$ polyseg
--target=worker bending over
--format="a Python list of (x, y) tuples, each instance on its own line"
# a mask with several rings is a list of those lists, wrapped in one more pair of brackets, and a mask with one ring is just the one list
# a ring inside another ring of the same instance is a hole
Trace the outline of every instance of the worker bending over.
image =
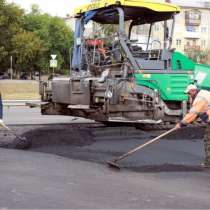
[(201, 90), (199, 91), (196, 85), (191, 84), (187, 87), (186, 92), (189, 96), (190, 103), (192, 104), (192, 107), (189, 112), (182, 120), (181, 122), (176, 125), (176, 128), (181, 128), (186, 126), (192, 123), (198, 118), (199, 118), (207, 124), (205, 131), (204, 139), (205, 155), (205, 161), (203, 165), (206, 167), (210, 167), (210, 91), (205, 90)]

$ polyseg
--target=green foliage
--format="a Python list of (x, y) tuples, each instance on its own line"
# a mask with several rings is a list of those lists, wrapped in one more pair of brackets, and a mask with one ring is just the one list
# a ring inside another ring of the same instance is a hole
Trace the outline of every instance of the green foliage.
[(1, 69), (6, 71), (9, 67), (9, 58), (12, 54), (13, 57), (14, 65), (16, 71), (34, 71), (32, 70), (41, 71), (49, 71), (49, 62), (51, 54), (57, 54), (58, 64), (59, 64), (58, 68), (63, 69), (69, 68), (69, 50), (73, 43), (73, 33), (62, 18), (50, 16), (49, 14), (45, 14), (41, 13), (37, 5), (32, 5), (31, 12), (27, 14), (20, 8), (17, 5), (8, 3), (4, 0), (0, 0), (0, 61)]
[(33, 4), (31, 13), (25, 15), (24, 20), (24, 27), (25, 29), (34, 33), (43, 41), (43, 45), (46, 50), (44, 55), (43, 56), (40, 60), (38, 60), (39, 65), (42, 70), (48, 70), (49, 68), (49, 64), (50, 56), (51, 54), (55, 54), (57, 55), (58, 63), (58, 68), (68, 68), (69, 64), (69, 50), (71, 47), (73, 43), (73, 33), (66, 25), (63, 19), (62, 19), (58, 17), (53, 17), (47, 14), (42, 14)]
[(117, 30), (118, 29), (118, 25), (108, 24), (104, 25), (101, 25), (101, 29), (103, 34), (105, 34), (105, 36), (110, 36), (114, 34)]
[(14, 36), (11, 41), (13, 48), (14, 49), (12, 53), (13, 53), (15, 60), (15, 67), (20, 70), (23, 71), (35, 70), (39, 68), (39, 66), (37, 62), (42, 56), (45, 51), (42, 42), (37, 35), (32, 32), (24, 31), (22, 31)]
[(210, 51), (208, 50), (195, 50), (187, 53), (188, 57), (197, 63), (206, 64), (210, 64)]
[(117, 25), (109, 24), (102, 24), (94, 22), (93, 23), (93, 27), (94, 35), (98, 37), (103, 37), (103, 36), (105, 37), (113, 35), (116, 31), (117, 32), (118, 27)]
[(0, 32), (1, 30), (0, 37), (0, 58), (1, 70), (4, 69), (8, 68), (9, 64), (9, 58), (12, 54), (12, 50), (11, 40), (15, 35), (19, 33), (23, 23), (23, 13), (25, 12), (14, 4), (6, 4), (5, 0), (0, 0)]

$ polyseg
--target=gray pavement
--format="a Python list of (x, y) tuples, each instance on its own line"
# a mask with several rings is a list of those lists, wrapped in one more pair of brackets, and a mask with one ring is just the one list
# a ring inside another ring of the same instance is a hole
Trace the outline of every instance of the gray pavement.
[(88, 122), (92, 122), (89, 120), (87, 120), (76, 117), (64, 116), (47, 116), (41, 115), (40, 110), (39, 108), (32, 108), (21, 106), (5, 106), (4, 109), (4, 120), (7, 125), (22, 125), (27, 124), (56, 124), (63, 123), (61, 124), (70, 123), (75, 123)]
[[(5, 119), (11, 124), (15, 124), (11, 128), (31, 140), (32, 146), (28, 151), (0, 149), (0, 208), (45, 209), (83, 208), (96, 209), (110, 208), (127, 209), (145, 208), (166, 209), (210, 209), (210, 170), (197, 167), (203, 161), (204, 155), (202, 136), (202, 129), (187, 129), (173, 135), (168, 138), (146, 148), (121, 163), (122, 171), (116, 171), (112, 170), (106, 166), (105, 162), (119, 155), (157, 135), (154, 131), (146, 132), (129, 127), (95, 127), (90, 125), (70, 124), (66, 123), (64, 119), (54, 116), (54, 120), (46, 116), (46, 125), (39, 125), (42, 119), (37, 110), (15, 108), (5, 112)], [(0, 143), (9, 139), (11, 144), (14, 138), (1, 130), (0, 135)], [(23, 125), (17, 119), (22, 118), (25, 123), (30, 119), (36, 124), (33, 125)], [(62, 124), (54, 124), (59, 119)], [(21, 117), (24, 112), (25, 116)]]
[(102, 165), (64, 158), (55, 155), (22, 151), (8, 150), (0, 149), (0, 163), (1, 171), (0, 188), (1, 192), (0, 199), (0, 207), (11, 208), (41, 208), (39, 209), (47, 208), (55, 209), (72, 208), (124, 208), (128, 209), (135, 208), (177, 208), (194, 208), (192, 209), (210, 208), (210, 174), (206, 172), (178, 172), (168, 173), (164, 172), (160, 173), (138, 173), (126, 171), (120, 172), (115, 172)]

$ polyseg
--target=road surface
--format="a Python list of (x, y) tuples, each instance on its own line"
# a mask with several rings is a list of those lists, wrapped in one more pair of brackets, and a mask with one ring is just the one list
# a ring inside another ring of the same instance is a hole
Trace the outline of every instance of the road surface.
[(12, 125), (36, 124), (55, 124), (63, 123), (61, 124), (70, 123), (92, 122), (89, 120), (87, 120), (76, 117), (64, 116), (49, 116), (41, 115), (40, 109), (38, 108), (32, 108), (20, 106), (15, 107), (13, 106), (5, 106), (4, 109), (4, 120), (7, 125)]
[[(203, 129), (185, 129), (149, 147), (120, 163), (122, 167), (121, 171), (111, 170), (103, 163), (119, 155), (157, 135), (156, 131), (147, 132), (129, 127), (106, 127), (94, 125), (69, 124), (64, 117), (45, 118), (44, 126), (40, 115), (33, 110), (15, 108), (4, 113), (6, 120), (16, 132), (25, 136), (33, 143), (28, 151), (0, 148), (0, 208), (42, 209), (87, 208), (85, 209), (114, 208), (134, 209), (138, 208), (173, 209), (210, 209), (210, 171), (202, 169), (197, 166), (203, 161), (204, 155), (202, 137)], [(1, 146), (13, 148), (15, 139), (5, 131), (1, 130), (0, 134)], [(30, 120), (35, 125), (21, 125), (17, 123), (19, 118), (26, 122)]]

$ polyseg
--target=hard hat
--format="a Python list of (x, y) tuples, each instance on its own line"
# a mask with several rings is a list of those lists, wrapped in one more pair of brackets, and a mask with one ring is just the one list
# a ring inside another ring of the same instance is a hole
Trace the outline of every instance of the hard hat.
[(190, 92), (189, 91), (193, 90), (197, 90), (197, 86), (193, 84), (189, 84), (191, 85), (188, 85), (185, 91), (186, 94)]

